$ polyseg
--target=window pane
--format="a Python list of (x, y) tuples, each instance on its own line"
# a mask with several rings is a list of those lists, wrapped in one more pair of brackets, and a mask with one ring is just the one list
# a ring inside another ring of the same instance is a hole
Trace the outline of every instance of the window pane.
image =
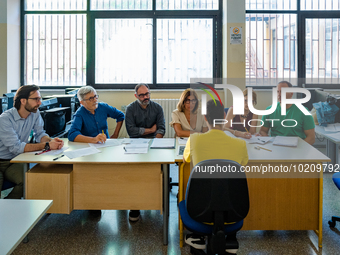
[(213, 72), (213, 19), (159, 19), (157, 22), (157, 83), (190, 83), (190, 78), (197, 78), (201, 77), (208, 78), (212, 78)]
[(153, 40), (152, 34), (153, 26), (152, 19), (96, 19), (95, 23), (96, 31), (95, 40), (96, 46), (95, 67), (95, 77), (96, 83), (140, 83), (138, 82), (152, 83), (152, 63), (153, 55), (152, 46)]
[(246, 77), (262, 79), (267, 78), (297, 78), (297, 46), (296, 23), (296, 14), (246, 14)]
[(87, 8), (87, 0), (26, 0), (25, 3), (25, 10), (31, 11), (42, 10), (86, 10)]
[(297, 0), (246, 0), (246, 10), (297, 10)]
[(301, 10), (340, 10), (340, 0), (301, 0)]
[(91, 10), (151, 10), (152, 8), (152, 0), (91, 0)]
[(74, 14), (66, 15), (56, 15), (25, 15), (25, 27), (26, 35), (24, 39), (25, 47), (25, 84), (48, 85), (82, 85), (86, 84), (86, 15), (78, 15)]
[(340, 19), (306, 19), (306, 73), (307, 83), (325, 83), (329, 84), (334, 83), (339, 84), (340, 80), (340, 67), (339, 46), (340, 48), (339, 33)]
[(218, 0), (157, 0), (156, 3), (156, 9), (159, 10), (218, 10), (219, 8)]

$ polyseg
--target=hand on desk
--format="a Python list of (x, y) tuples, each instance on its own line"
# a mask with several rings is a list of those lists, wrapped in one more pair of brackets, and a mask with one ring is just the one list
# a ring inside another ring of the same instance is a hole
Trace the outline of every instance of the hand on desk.
[(64, 141), (56, 137), (57, 138), (52, 139), (49, 143), (50, 149), (53, 150), (57, 150), (61, 149), (64, 145)]

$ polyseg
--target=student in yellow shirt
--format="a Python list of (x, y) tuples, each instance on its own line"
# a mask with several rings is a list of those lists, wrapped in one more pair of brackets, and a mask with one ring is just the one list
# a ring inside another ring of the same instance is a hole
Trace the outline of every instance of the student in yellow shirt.
[[(242, 165), (246, 165), (248, 162), (248, 155), (245, 141), (240, 139), (230, 137), (223, 132), (223, 125), (214, 125), (214, 119), (225, 119), (224, 106), (218, 101), (216, 101), (216, 106), (214, 101), (210, 100), (207, 104), (207, 113), (204, 117), (209, 129), (209, 131), (205, 133), (199, 133), (191, 134), (188, 140), (184, 151), (183, 158), (184, 162), (191, 162), (193, 166), (202, 161), (212, 159), (226, 159), (235, 161)], [(185, 242), (197, 249), (205, 249), (205, 241), (204, 236), (189, 234), (185, 237)], [(236, 241), (236, 233), (232, 234), (228, 234), (227, 239)], [(226, 250), (226, 252), (232, 253), (236, 253), (237, 249), (231, 250)]]

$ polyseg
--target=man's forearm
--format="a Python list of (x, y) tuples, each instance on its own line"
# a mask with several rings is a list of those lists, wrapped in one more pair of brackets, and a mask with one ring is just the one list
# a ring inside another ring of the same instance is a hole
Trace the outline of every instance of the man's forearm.
[(309, 136), (308, 136), (303, 140), (305, 141), (311, 145), (313, 145), (315, 142), (315, 137)]
[(43, 143), (50, 142), (52, 140), (49, 136), (45, 136), (41, 138), (40, 142)]
[(46, 142), (42, 142), (40, 143), (28, 143), (25, 145), (24, 152), (28, 152), (35, 151), (43, 150), (45, 148)]
[(82, 135), (77, 135), (75, 139), (74, 138), (74, 142), (90, 143), (95, 143), (95, 138)]

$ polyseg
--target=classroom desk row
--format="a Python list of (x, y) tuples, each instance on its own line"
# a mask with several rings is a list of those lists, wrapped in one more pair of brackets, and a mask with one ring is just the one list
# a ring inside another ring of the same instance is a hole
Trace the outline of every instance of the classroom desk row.
[[(54, 155), (43, 155), (22, 154), (13, 159), (13, 163), (40, 163), (26, 173), (25, 193), (27, 199), (53, 199), (53, 203), (48, 213), (69, 213), (73, 210), (159, 210), (163, 215), (163, 244), (168, 245), (169, 191), (169, 164), (179, 163), (179, 197), (180, 201), (184, 199), (184, 193), (190, 172), (190, 165), (182, 163), (182, 156), (177, 156), (177, 149), (149, 149), (148, 154), (124, 154), (123, 144), (118, 146), (102, 148), (100, 153), (72, 159), (64, 157), (53, 162)], [(247, 173), (250, 198), (250, 211), (244, 222), (244, 230), (315, 230), (318, 236), (320, 248), (322, 243), (322, 173), (298, 173), (285, 175), (277, 174)], [(272, 152), (260, 150), (255, 150), (253, 144), (247, 144), (249, 159), (248, 166), (258, 166), (266, 164), (290, 166), (290, 164), (318, 164), (329, 161), (327, 157), (301, 139), (297, 148), (278, 147), (268, 143), (265, 147), (270, 148)], [(70, 142), (64, 138), (65, 146), (72, 150), (87, 147), (87, 144)], [(180, 220), (180, 246), (183, 246), (183, 226)]]

